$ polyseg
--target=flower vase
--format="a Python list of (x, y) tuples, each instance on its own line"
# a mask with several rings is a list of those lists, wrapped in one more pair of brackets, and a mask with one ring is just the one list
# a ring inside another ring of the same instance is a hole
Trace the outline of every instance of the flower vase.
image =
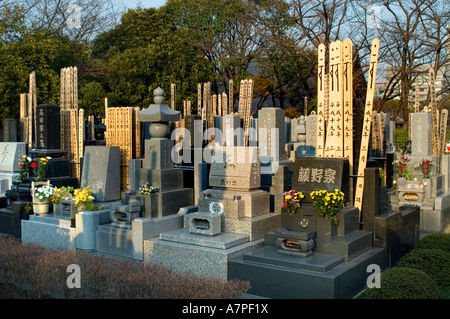
[(288, 214), (292, 215), (296, 213), (297, 207), (296, 205), (288, 205), (286, 208)]
[(34, 214), (39, 215), (43, 215), (48, 214), (49, 210), (49, 202), (47, 201), (33, 201), (33, 210)]
[(58, 202), (60, 203), (53, 203), (53, 213), (56, 214), (62, 214), (62, 203)]
[(143, 205), (144, 203), (144, 208), (143, 217), (146, 218), (154, 218), (158, 217), (158, 194), (149, 194), (145, 195), (142, 195)]

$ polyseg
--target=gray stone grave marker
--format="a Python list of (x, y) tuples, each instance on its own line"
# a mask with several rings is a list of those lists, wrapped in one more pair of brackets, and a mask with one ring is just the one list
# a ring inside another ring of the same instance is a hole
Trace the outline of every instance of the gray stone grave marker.
[(120, 148), (115, 146), (86, 146), (83, 164), (82, 176), (80, 184), (80, 188), (82, 189), (87, 186), (89, 186), (96, 201), (107, 201), (120, 200)]
[[(432, 153), (432, 135), (427, 133), (431, 131), (432, 125), (432, 114), (425, 112), (420, 112), (412, 114), (412, 123), (411, 123), (414, 128), (411, 132), (412, 148), (412, 156), (430, 156)], [(427, 132), (426, 134), (423, 132)]]

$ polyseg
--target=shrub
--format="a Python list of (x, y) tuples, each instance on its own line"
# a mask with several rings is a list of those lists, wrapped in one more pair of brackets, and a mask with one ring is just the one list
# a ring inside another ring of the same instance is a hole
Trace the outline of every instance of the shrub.
[[(22, 245), (19, 241), (0, 237), (0, 279), (10, 291), (16, 292), (17, 297), (42, 298), (48, 295), (59, 298), (125, 299), (129, 298), (136, 299), (142, 298), (151, 299), (227, 299), (242, 298), (243, 294), (250, 288), (249, 282), (241, 281), (228, 281), (174, 272), (169, 268), (161, 265), (145, 264), (131, 260), (126, 260), (104, 256), (97, 256), (90, 253), (70, 250), (60, 250), (47, 248), (39, 245), (27, 244)], [(71, 263), (80, 266), (81, 278), (81, 288), (71, 289), (66, 285), (69, 274), (66, 269)], [(27, 291), (25, 296), (20, 292)]]
[(403, 149), (405, 146), (406, 141), (409, 139), (408, 134), (409, 134), (408, 131), (402, 128), (396, 128), (395, 131), (395, 143), (397, 143), (399, 149)]
[(400, 259), (397, 265), (399, 267), (408, 267), (423, 271), (433, 278), (442, 292), (447, 288), (450, 287), (450, 253), (439, 249), (418, 249), (416, 248)]
[(437, 233), (435, 234), (431, 234), (426, 236), (419, 240), (415, 247), (417, 249), (440, 249), (450, 253), (450, 233)]
[(366, 288), (361, 297), (364, 299), (441, 299), (441, 293), (438, 288), (436, 282), (422, 270), (410, 268), (397, 267), (396, 267), (385, 270), (381, 273), (380, 284), (381, 284), (381, 288)]

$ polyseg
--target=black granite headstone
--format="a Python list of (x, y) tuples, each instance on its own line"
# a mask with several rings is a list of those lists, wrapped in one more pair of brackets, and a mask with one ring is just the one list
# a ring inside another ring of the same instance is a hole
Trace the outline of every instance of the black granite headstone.
[[(195, 138), (202, 140), (202, 125), (201, 118), (197, 115), (186, 115), (185, 120), (185, 129), (189, 132), (190, 138), (190, 145), (193, 146), (196, 144), (194, 144)], [(196, 121), (200, 121), (198, 122), (196, 124)]]
[(49, 104), (41, 104), (36, 107), (37, 118), (36, 116), (37, 124), (37, 149), (60, 149), (61, 147), (60, 117), (60, 109), (59, 105)]
[(347, 202), (349, 199), (349, 165), (347, 159), (335, 158), (311, 157), (296, 157), (293, 173), (292, 184), (292, 189), (303, 192), (305, 196), (303, 202), (308, 203), (312, 202), (310, 195), (311, 191), (325, 190), (333, 193), (336, 188), (343, 192)]
[(380, 191), (380, 184), (379, 169), (376, 167), (369, 167), (364, 170), (364, 188), (362, 208), (362, 229), (372, 232), (374, 231), (374, 226), (375, 216), (379, 215)]
[(388, 189), (391, 189), (393, 187), (394, 173), (394, 165), (393, 163), (395, 159), (395, 153), (393, 152), (387, 152), (386, 157), (387, 158), (386, 163), (386, 171), (385, 169), (386, 177), (386, 185)]
[(2, 128), (3, 134), (2, 138), (3, 142), (17, 142), (17, 120), (13, 118), (7, 118), (2, 120)]

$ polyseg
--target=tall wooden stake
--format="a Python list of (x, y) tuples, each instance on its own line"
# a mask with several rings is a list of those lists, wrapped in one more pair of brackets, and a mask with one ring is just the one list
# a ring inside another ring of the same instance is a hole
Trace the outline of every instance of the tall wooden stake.
[(436, 100), (435, 85), (435, 70), (431, 67), (429, 71), (430, 87), (431, 106), (432, 122), (432, 152), (433, 156), (439, 156), (439, 112), (437, 108)]
[(357, 183), (354, 206), (359, 209), (359, 219), (361, 222), (361, 215), (364, 184), (364, 171), (366, 167), (368, 150), (370, 134), (372, 113), (373, 107), (373, 102), (375, 90), (379, 48), (379, 39), (375, 38), (372, 42), (369, 71), (365, 104), (365, 108), (361, 146), (358, 165)]
[(326, 148), (329, 157), (343, 157), (343, 136), (342, 131), (343, 123), (342, 112), (343, 114), (342, 105), (342, 81), (341, 77), (342, 73), (342, 60), (341, 62), (342, 42), (339, 40), (330, 43), (330, 64), (329, 62), (330, 70), (330, 75), (329, 120), (327, 125)]
[(236, 112), (234, 110), (234, 86), (233, 81), (231, 78), (229, 81), (229, 99), (228, 108), (228, 112), (232, 114), (232, 113)]
[(324, 44), (320, 44), (318, 48), (318, 67), (317, 90), (317, 124), (316, 157), (324, 157), (325, 139), (325, 77), (325, 51), (326, 49)]
[(442, 157), (447, 140), (447, 128), (448, 114), (448, 110), (444, 108), (441, 112), (440, 126), (439, 147), (439, 174), (443, 173), (442, 172), (441, 167), (442, 169)]
[(420, 111), (420, 107), (419, 96), (420, 92), (419, 83), (416, 82), (415, 87), (415, 113), (418, 113)]
[(343, 41), (343, 74), (342, 78), (343, 84), (343, 94), (344, 116), (343, 120), (344, 132), (344, 157), (348, 159), (349, 163), (349, 195), (351, 204), (353, 204), (353, 167), (354, 163), (353, 152), (353, 57), (352, 42), (349, 38)]

